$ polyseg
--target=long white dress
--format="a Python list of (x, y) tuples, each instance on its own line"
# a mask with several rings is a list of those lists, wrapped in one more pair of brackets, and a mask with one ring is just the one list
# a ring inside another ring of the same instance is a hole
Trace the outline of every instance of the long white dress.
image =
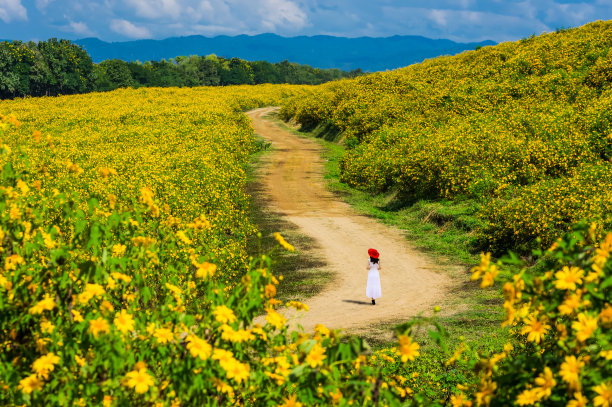
[(381, 288), (379, 272), (379, 263), (373, 263), (368, 260), (369, 267), (367, 284), (366, 291), (366, 296), (370, 298), (375, 299), (381, 297)]

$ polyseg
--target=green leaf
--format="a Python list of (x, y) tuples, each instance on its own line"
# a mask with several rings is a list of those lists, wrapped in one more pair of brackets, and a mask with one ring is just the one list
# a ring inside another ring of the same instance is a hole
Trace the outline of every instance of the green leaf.
[(290, 372), (290, 376), (297, 378), (301, 376), (307, 371), (307, 366), (309, 365), (303, 364), (295, 368)]
[(600, 289), (603, 290), (611, 286), (612, 286), (612, 276), (609, 277), (603, 281), (601, 285), (600, 284)]

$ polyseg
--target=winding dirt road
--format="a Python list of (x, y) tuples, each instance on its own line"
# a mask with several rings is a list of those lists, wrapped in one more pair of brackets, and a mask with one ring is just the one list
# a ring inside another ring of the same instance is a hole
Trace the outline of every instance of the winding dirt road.
[[(326, 189), (324, 178), (324, 165), (321, 156), (322, 148), (316, 141), (294, 135), (263, 117), (275, 108), (263, 108), (247, 112), (256, 133), (271, 143), (275, 149), (266, 159), (262, 174), (265, 193), (273, 209), (298, 227), (300, 232), (314, 239), (322, 249), (321, 254), (334, 274), (331, 282), (318, 294), (305, 301), (310, 311), (294, 318), (294, 310), (282, 310), (287, 317), (302, 325), (307, 332), (312, 330), (317, 323), (322, 323), (329, 328), (344, 329), (352, 331), (386, 322), (404, 321), (423, 311), (430, 312), (435, 305), (440, 304), (452, 287), (452, 279), (445, 273), (441, 272), (442, 268), (424, 254), (411, 247), (400, 231), (381, 224), (370, 218), (356, 214), (352, 208)], [(381, 253), (381, 276), (382, 296), (373, 307), (370, 299), (365, 296), (367, 277), (367, 251), (371, 246)]]

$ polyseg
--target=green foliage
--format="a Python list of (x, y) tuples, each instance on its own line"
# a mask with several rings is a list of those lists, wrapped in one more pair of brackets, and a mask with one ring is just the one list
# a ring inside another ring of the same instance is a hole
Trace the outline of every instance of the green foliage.
[(49, 95), (83, 93), (91, 90), (93, 85), (93, 64), (86, 52), (79, 47), (66, 40), (51, 39), (47, 41), (23, 43), (19, 41), (0, 43), (0, 98), (10, 98), (18, 96), (33, 95), (37, 96)]

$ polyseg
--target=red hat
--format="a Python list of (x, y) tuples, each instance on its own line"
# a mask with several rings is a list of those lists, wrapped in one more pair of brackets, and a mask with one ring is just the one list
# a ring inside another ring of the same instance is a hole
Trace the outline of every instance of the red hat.
[(368, 251), (369, 256), (373, 258), (378, 259), (379, 257), (379, 253), (376, 249), (370, 248)]

